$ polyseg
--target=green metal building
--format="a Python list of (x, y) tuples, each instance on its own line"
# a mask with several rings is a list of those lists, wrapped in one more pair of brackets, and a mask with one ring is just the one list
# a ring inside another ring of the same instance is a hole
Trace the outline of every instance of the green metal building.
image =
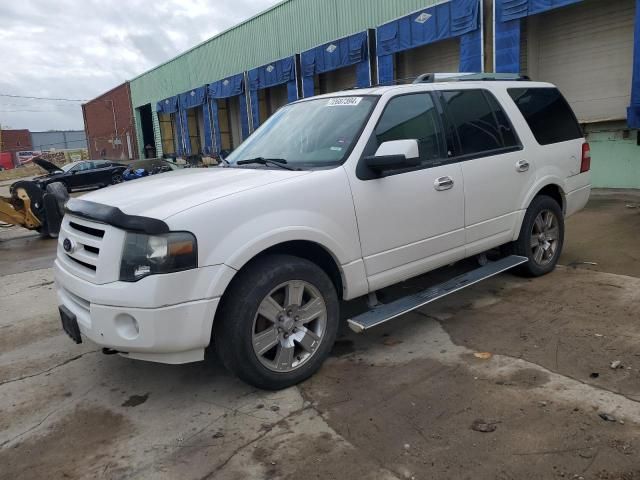
[(208, 154), (234, 147), (275, 110), (286, 102), (306, 96), (356, 86), (389, 82), (431, 71), (516, 71), (529, 74), (533, 79), (556, 83), (574, 107), (592, 145), (594, 184), (599, 187), (640, 188), (640, 0), (322, 0), (286, 0), (130, 81), (131, 96), (141, 157), (147, 144), (153, 145), (156, 155)]

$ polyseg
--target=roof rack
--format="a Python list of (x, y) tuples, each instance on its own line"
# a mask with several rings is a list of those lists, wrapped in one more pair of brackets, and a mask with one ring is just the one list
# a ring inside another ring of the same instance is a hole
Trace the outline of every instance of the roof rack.
[(426, 73), (419, 76), (414, 80), (413, 84), (444, 82), (467, 81), (530, 81), (529, 77), (525, 75), (510, 73)]

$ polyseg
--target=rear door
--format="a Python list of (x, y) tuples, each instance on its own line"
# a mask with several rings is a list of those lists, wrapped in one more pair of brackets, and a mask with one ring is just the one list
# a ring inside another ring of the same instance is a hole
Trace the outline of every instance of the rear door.
[(516, 133), (499, 102), (488, 89), (461, 89), (440, 92), (444, 108), (449, 145), (453, 156), (460, 162), (465, 184), (465, 213), (466, 255), (471, 256), (512, 240), (513, 232), (519, 218), (520, 208), (527, 193), (535, 182), (534, 165), (527, 161)]

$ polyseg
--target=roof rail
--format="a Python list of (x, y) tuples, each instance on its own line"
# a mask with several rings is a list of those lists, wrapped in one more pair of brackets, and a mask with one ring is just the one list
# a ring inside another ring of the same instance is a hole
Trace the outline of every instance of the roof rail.
[(419, 76), (414, 80), (413, 84), (443, 82), (468, 81), (530, 81), (529, 77), (525, 75), (510, 73), (426, 73)]

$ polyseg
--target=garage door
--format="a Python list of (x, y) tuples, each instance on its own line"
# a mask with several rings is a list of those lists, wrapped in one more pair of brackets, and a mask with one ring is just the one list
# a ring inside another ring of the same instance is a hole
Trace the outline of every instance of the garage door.
[(560, 88), (574, 109), (580, 121), (589, 122), (608, 120), (622, 120), (626, 118), (626, 109), (630, 103), (634, 24), (635, 0), (588, 0), (583, 3), (529, 18), (527, 24), (527, 69), (532, 79), (552, 82)]
[(440, 72), (444, 73), (459, 72), (459, 60), (460, 41), (457, 37), (402, 52), (396, 55), (396, 78), (401, 79), (414, 78), (424, 73), (433, 73)]
[(322, 94), (351, 89), (357, 86), (356, 67), (357, 66), (353, 65), (318, 75), (318, 83), (319, 89), (318, 93)]

